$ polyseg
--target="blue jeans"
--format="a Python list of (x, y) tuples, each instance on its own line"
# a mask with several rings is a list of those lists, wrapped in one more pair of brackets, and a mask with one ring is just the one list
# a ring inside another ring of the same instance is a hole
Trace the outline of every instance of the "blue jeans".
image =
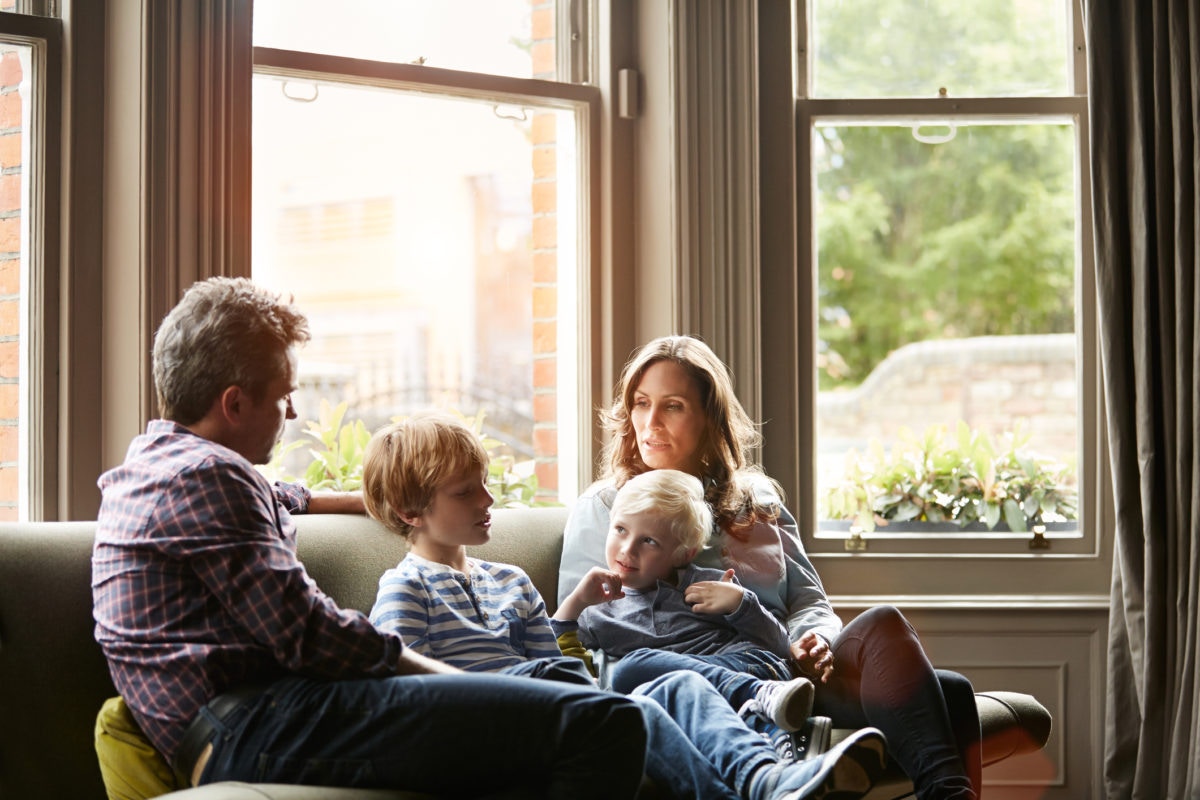
[(978, 797), (981, 784), (980, 725), (973, 687), (964, 676), (932, 667), (912, 626), (895, 607), (884, 605), (868, 609), (846, 625), (831, 646), (835, 666), (833, 676), (826, 685), (817, 681), (813, 713), (831, 718), (835, 727), (876, 727), (886, 735), (890, 754), (912, 780), (917, 798), (949, 796), (970, 787)]
[(460, 675), (421, 675), (329, 682), (290, 677), (271, 684), (261, 696), (240, 707), (217, 726), (219, 731), (200, 783), (231, 780), (371, 788), (400, 788), (447, 796), (528, 791), (550, 798), (594, 798), (633, 797), (641, 781), (646, 747), (644, 708), (632, 699), (599, 690), (550, 681), (498, 675), (468, 673)]
[(484, 674), (416, 676), (321, 683), (301, 678), (284, 678), (218, 725), (219, 735), (200, 783), (231, 780), (372, 788), (401, 788), (445, 795), (480, 795), (481, 786), (495, 794), (525, 790), (551, 798), (633, 798), (643, 773), (681, 798), (746, 798), (755, 772), (778, 761), (771, 744), (747, 727), (708, 681), (695, 673), (679, 672), (659, 677), (629, 696), (547, 680)]
[[(628, 692), (643, 710), (648, 731), (645, 773), (662, 791), (675, 790), (681, 799), (746, 797), (754, 771), (777, 761), (777, 755), (764, 739), (746, 727), (710, 681), (691, 673), (666, 671), (647, 676), (628, 688)], [(575, 658), (540, 658), (510, 667), (503, 672), (563, 681), (592, 680), (584, 662)]]
[(660, 787), (672, 789), (681, 798), (748, 798), (753, 774), (761, 768), (775, 764), (779, 759), (769, 741), (746, 726), (729, 704), (705, 678), (693, 672), (677, 671), (663, 675), (635, 688), (630, 697), (640, 704), (645, 714), (648, 732), (646, 772)]
[(693, 671), (707, 679), (735, 710), (748, 700), (752, 698), (763, 680), (786, 681), (793, 677), (788, 660), (766, 650), (752, 649), (730, 653), (700, 656), (646, 648), (633, 651), (615, 663), (611, 671), (611, 683), (614, 690), (626, 694), (632, 692), (636, 687), (664, 674), (679, 670)]
[(500, 670), (500, 674), (529, 677), (588, 686), (595, 688), (597, 684), (583, 660), (575, 657), (561, 656), (563, 657), (544, 657), (527, 660)]

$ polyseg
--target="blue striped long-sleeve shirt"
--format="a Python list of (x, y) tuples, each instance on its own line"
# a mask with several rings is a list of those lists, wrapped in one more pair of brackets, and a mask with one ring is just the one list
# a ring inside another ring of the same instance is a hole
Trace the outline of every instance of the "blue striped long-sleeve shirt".
[(397, 632), (409, 649), (468, 671), (497, 671), (532, 658), (562, 656), (549, 622), (544, 601), (525, 572), (514, 566), (469, 559), (467, 574), (409, 552), (399, 565), (383, 574), (370, 619), (381, 630)]

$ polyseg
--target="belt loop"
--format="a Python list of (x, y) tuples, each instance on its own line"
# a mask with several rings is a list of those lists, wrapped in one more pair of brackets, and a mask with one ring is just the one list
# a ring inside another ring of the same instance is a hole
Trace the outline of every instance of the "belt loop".
[(229, 729), (225, 722), (235, 711), (259, 698), (269, 687), (262, 685), (252, 685), (231, 690), (215, 696), (201, 708), (185, 730), (170, 765), (183, 786), (189, 786), (196, 762), (207, 745), (227, 736)]

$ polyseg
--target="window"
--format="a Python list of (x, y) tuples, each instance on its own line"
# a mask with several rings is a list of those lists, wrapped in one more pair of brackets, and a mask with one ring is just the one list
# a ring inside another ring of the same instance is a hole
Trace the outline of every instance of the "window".
[(1048, 546), (1056, 553), (1090, 551), (1079, 497), (1095, 464), (1095, 447), (1081, 432), (1094, 429), (1094, 394), (1079, 391), (1095, 367), (1090, 305), (1079, 303), (1092, 280), (1086, 173), (1086, 86), (1081, 60), (1082, 36), (1070, 0), (1044, 4), (989, 0), (965, 14), (960, 4), (944, 0), (890, 0), (884, 3), (811, 0), (803, 12), (808, 42), (798, 117), (799, 162), (811, 177), (803, 208), (802, 272), (812, 275), (814, 457), (805, 507), (815, 552), (863, 549), (873, 553), (1017, 553)]
[[(582, 427), (591, 419), (580, 388), (588, 343), (579, 341), (577, 328), (588, 314), (580, 296), (595, 254), (593, 157), (599, 95), (594, 88), (556, 81), (554, 4), (518, 2), (358, 2), (300, 10), (293, 1), (255, 3), (252, 277), (292, 296), (309, 317), (313, 338), (301, 355), (301, 390), (296, 397), (297, 413), (284, 442), (304, 439), (308, 422), (320, 418), (322, 400), (373, 430), (393, 418), (433, 407), (474, 418), (521, 479), (534, 478), (538, 502), (569, 501), (588, 478), (592, 454)], [(285, 463), (284, 475), (302, 472), (294, 461)], [(489, 22), (463, 27), (463, 18)]]
[(254, 7), (254, 46), (395, 63), (421, 64), (433, 67), (520, 78), (555, 78), (555, 3), (521, 0), (343, 0), (333, 7), (324, 0), (256, 0)]
[(54, 474), (57, 448), (58, 312), (57, 279), (57, 167), (59, 22), (53, 19), (0, 13), (0, 520), (25, 520), (52, 517), (57, 503)]

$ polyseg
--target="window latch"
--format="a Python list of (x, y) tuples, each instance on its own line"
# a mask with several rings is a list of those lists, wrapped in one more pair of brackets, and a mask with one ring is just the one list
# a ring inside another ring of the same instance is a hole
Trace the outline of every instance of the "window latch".
[(863, 537), (861, 527), (854, 525), (850, 527), (849, 536), (844, 541), (844, 547), (846, 551), (853, 552), (865, 552), (868, 548), (867, 540)]
[(1033, 535), (1029, 542), (1029, 549), (1034, 550), (1049, 550), (1051, 547), (1051, 542), (1044, 536), (1046, 528), (1044, 524), (1035, 524), (1032, 528)]

